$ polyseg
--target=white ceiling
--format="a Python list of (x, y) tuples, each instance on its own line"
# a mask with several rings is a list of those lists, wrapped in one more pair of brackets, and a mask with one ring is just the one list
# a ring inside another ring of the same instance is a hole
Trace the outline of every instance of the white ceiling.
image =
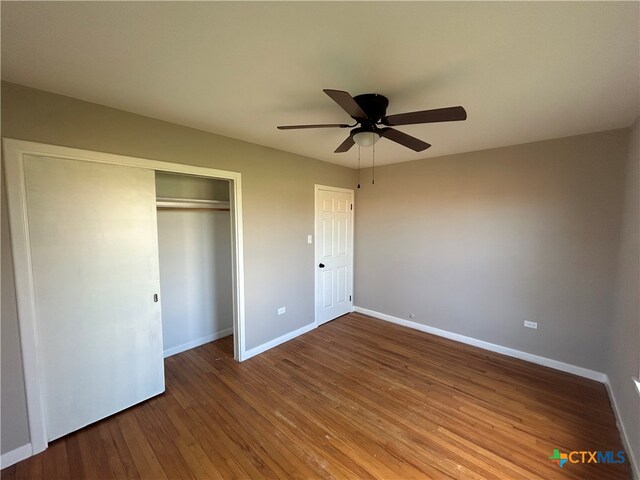
[(321, 91), (325, 88), (348, 90), (353, 95), (370, 92), (385, 94), (390, 100), (389, 114), (463, 104), (469, 114), (466, 122), (398, 127), (434, 145), (427, 151), (418, 154), (383, 138), (376, 146), (376, 163), (385, 164), (629, 126), (639, 113), (639, 2), (491, 2), (229, 2), (124, 2), (2, 2), (2, 79), (339, 164), (356, 166), (357, 147), (344, 155), (332, 152), (346, 138), (347, 130), (276, 131), (278, 124), (317, 123), (347, 123), (351, 119)]

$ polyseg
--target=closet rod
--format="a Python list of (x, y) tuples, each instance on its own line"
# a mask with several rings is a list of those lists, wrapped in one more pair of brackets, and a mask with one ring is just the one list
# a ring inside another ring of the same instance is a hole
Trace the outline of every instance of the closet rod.
[(160, 197), (156, 201), (156, 205), (158, 209), (169, 209), (176, 210), (180, 209), (197, 210), (221, 210), (223, 211), (230, 210), (230, 205), (228, 201), (191, 199), (177, 198)]
[(164, 206), (157, 206), (158, 210), (193, 211), (230, 211), (230, 208), (203, 207), (188, 207), (182, 206), (178, 207)]

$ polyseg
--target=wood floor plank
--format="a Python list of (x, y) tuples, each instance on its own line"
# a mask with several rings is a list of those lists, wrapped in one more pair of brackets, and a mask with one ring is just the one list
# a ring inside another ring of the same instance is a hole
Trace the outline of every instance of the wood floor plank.
[[(135, 408), (126, 411), (116, 417), (120, 429), (122, 430), (124, 439), (133, 459), (141, 478), (152, 478), (156, 479), (167, 480), (167, 476), (150, 444), (156, 440), (155, 435), (149, 438), (145, 437), (144, 433), (140, 427), (134, 414)], [(97, 478), (88, 474), (87, 478)]]
[[(68, 465), (70, 474), (70, 478), (74, 480), (79, 479), (89, 478), (85, 472), (84, 463), (81, 452), (80, 444), (87, 441), (87, 432), (82, 430), (56, 441), (57, 442), (63, 442), (66, 444), (67, 450)], [(35, 457), (50, 455), (48, 448), (45, 452)], [(31, 458), (25, 462), (31, 462)], [(108, 472), (104, 472), (105, 477)]]
[(554, 450), (623, 450), (606, 389), (596, 382), (356, 314), (349, 314), (241, 364), (234, 361), (231, 336), (165, 359), (166, 393), (54, 442), (45, 452), (1, 471), (2, 479), (74, 478), (93, 479), (289, 479), (530, 479), (615, 480), (632, 478), (629, 464), (566, 464), (562, 470), (548, 459)]

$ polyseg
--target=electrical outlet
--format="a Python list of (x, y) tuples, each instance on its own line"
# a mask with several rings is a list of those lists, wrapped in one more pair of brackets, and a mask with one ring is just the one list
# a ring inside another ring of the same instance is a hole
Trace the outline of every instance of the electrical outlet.
[(308, 235), (307, 238), (307, 242), (308, 244), (312, 244), (313, 243), (313, 239), (312, 235)]
[(524, 326), (528, 328), (535, 329), (539, 328), (537, 322), (529, 321), (524, 320)]
[(280, 309), (279, 307), (277, 311), (278, 315), (282, 315), (282, 314), (286, 313), (286, 307), (281, 307)]

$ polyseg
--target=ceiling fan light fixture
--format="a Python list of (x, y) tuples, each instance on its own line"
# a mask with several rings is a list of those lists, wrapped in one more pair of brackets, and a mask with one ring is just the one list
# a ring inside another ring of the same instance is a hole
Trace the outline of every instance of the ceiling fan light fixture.
[(380, 134), (376, 132), (372, 131), (360, 131), (353, 134), (353, 139), (355, 143), (362, 147), (369, 147), (375, 144), (380, 138)]

